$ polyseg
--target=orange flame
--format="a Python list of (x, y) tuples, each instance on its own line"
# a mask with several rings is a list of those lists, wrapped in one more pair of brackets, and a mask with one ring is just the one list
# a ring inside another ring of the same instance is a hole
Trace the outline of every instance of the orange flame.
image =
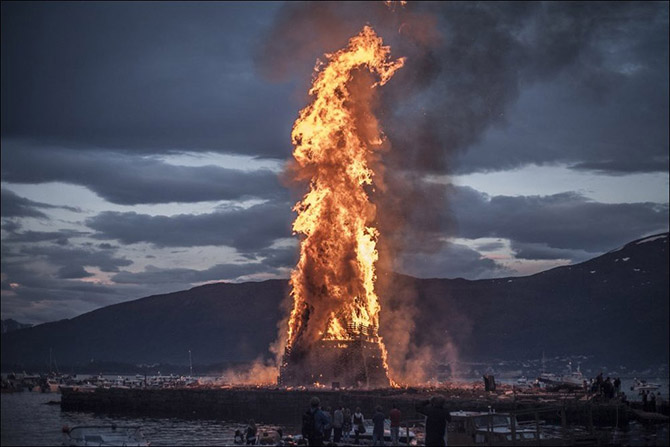
[(317, 61), (315, 78), (309, 92), (314, 101), (301, 111), (292, 131), (296, 179), (310, 179), (310, 190), (294, 208), (298, 215), (293, 224), (293, 231), (302, 235), (299, 261), (291, 276), (291, 292), (294, 302), (288, 325), (288, 347), (300, 340), (346, 340), (362, 336), (380, 343), (382, 352), (386, 352), (378, 333), (380, 305), (375, 291), (378, 231), (373, 224), (376, 213), (375, 205), (370, 202), (367, 190), (383, 184), (381, 173), (374, 170), (384, 139), (372, 110), (373, 87), (383, 86), (404, 63), (404, 59), (389, 60), (390, 50), (369, 26), (365, 26), (359, 34), (351, 39), (346, 47), (332, 54), (326, 54), (327, 65)]

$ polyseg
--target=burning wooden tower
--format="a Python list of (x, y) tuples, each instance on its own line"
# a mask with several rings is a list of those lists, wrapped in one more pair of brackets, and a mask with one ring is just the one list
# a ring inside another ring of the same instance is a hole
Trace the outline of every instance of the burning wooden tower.
[(292, 229), (301, 236), (300, 258), (291, 276), (291, 295), (294, 301), (288, 324), (287, 341), (280, 371), (279, 382), (284, 385), (302, 385), (339, 383), (343, 386), (359, 386), (376, 387), (389, 385), (385, 347), (378, 333), (380, 304), (375, 291), (378, 231), (375, 227), (376, 207), (370, 200), (368, 193), (383, 184), (380, 154), (387, 145), (372, 110), (377, 87), (384, 85), (403, 64), (404, 59), (390, 60), (390, 47), (384, 45), (371, 27), (367, 26), (358, 35), (351, 38), (347, 46), (335, 53), (326, 55), (327, 63), (318, 63), (316, 76), (309, 92), (313, 100), (300, 114), (293, 127), (292, 136), (294, 161), (289, 167), (289, 171), (297, 181), (309, 181), (309, 191), (293, 208), (298, 214)]

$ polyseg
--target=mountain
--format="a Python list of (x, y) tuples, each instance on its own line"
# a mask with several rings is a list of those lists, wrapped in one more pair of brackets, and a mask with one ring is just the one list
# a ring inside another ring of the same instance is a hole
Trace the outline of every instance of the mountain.
[(24, 324), (12, 319), (5, 320), (0, 320), (1, 326), (1, 333), (3, 334), (17, 330), (31, 327), (31, 324)]
[[(419, 279), (397, 274), (380, 275), (382, 307), (381, 332), (389, 343), (389, 351), (394, 349), (393, 330), (411, 332), (411, 341), (417, 346), (433, 346), (437, 353), (449, 340), (458, 347), (461, 359), (517, 359), (538, 358), (542, 352), (552, 355), (590, 355), (606, 364), (656, 365), (668, 362), (669, 304), (668, 233), (635, 241), (584, 263), (556, 268), (530, 276), (471, 281), (463, 279)], [(196, 364), (232, 363), (249, 361), (268, 353), (268, 347), (277, 335), (277, 324), (284, 314), (282, 303), (289, 292), (286, 280), (270, 280), (262, 282), (208, 284), (185, 291), (148, 297), (99, 309), (78, 317), (2, 334), (2, 367), (45, 365), (51, 347), (55, 360), (61, 365), (84, 365), (92, 360), (136, 364), (158, 363), (187, 364), (189, 348)], [(395, 321), (392, 331), (390, 315), (401, 316)]]

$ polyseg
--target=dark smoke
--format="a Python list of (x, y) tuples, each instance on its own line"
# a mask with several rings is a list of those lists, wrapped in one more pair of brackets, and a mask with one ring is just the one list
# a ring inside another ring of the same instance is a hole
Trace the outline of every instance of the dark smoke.
[[(449, 203), (445, 187), (425, 181), (426, 174), (448, 175), (458, 171), (457, 156), (478, 141), (490, 126), (505, 125), (505, 113), (517, 99), (522, 88), (538, 81), (546, 81), (569, 70), (576, 88), (582, 88), (596, 96), (606, 95), (607, 82), (591, 82), (604, 73), (595, 47), (597, 38), (601, 40), (627, 20), (652, 20), (659, 7), (652, 3), (532, 3), (410, 2), (404, 7), (387, 8), (382, 2), (310, 2), (286, 4), (257, 54), (258, 69), (270, 79), (281, 81), (296, 80), (306, 98), (312, 68), (317, 59), (340, 48), (366, 24), (370, 24), (392, 49), (392, 57), (406, 57), (406, 64), (382, 90), (380, 103), (376, 114), (390, 143), (390, 149), (383, 157), (385, 188), (374, 195), (381, 235), (379, 270), (392, 270), (396, 259), (404, 252), (427, 252), (438, 250), (448, 236), (454, 234), (455, 223), (440, 219)], [(384, 331), (389, 346), (392, 365), (401, 365), (414, 353), (421, 352), (425, 347), (414, 345), (411, 337), (399, 330)], [(398, 317), (411, 317), (418, 304), (412, 291), (403, 291), (405, 303), (396, 305)], [(381, 280), (378, 285), (383, 308), (386, 287), (394, 287)], [(387, 327), (397, 325), (390, 311), (382, 319)], [(403, 323), (411, 333), (414, 324)]]

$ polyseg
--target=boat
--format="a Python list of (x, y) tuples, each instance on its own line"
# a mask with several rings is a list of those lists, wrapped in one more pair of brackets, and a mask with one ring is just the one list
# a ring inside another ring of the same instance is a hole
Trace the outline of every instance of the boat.
[(661, 384), (648, 382), (645, 380), (641, 380), (634, 377), (634, 385), (629, 388), (633, 391), (656, 391), (661, 388)]
[(537, 381), (547, 387), (558, 388), (570, 388), (574, 389), (583, 387), (586, 379), (581, 372), (579, 364), (575, 371), (573, 371), (571, 363), (569, 363), (565, 374), (559, 375), (552, 373), (543, 372), (538, 376)]
[[(449, 424), (448, 435), (448, 445), (474, 445), (505, 444), (512, 441), (512, 415), (504, 413), (495, 413), (472, 411), (449, 412), (452, 420)], [(526, 443), (530, 445), (536, 443), (538, 435), (540, 441), (546, 441), (546, 436), (541, 432), (537, 434), (535, 429), (521, 427), (514, 416), (516, 443)]]
[(528, 380), (526, 376), (521, 376), (516, 379), (516, 385), (522, 387), (529, 386)]
[(519, 422), (514, 414), (504, 413), (469, 411), (450, 412), (451, 418), (448, 428), (447, 445), (526, 445), (530, 446), (539, 445), (569, 445), (567, 441), (589, 445), (600, 445), (597, 438), (580, 428), (572, 427), (567, 438), (561, 427), (547, 426), (544, 421), (535, 421)]
[(72, 428), (64, 427), (63, 432), (64, 436), (63, 445), (68, 446), (147, 446), (151, 444), (145, 440), (142, 434), (139, 426), (122, 426), (111, 425), (107, 426), (77, 426)]

